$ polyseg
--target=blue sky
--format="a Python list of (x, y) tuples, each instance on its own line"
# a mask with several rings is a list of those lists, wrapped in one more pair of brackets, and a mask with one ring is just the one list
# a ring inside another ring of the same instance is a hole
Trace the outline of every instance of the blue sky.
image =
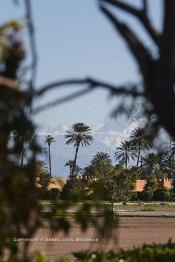
[[(139, 74), (132, 57), (128, 51), (125, 44), (106, 19), (100, 12), (97, 5), (97, 1), (93, 0), (39, 0), (33, 1), (33, 8), (39, 61), (37, 81), (37, 86), (54, 80), (72, 77), (82, 77), (91, 76), (117, 84), (135, 81), (139, 80)], [(77, 121), (91, 121), (103, 121), (109, 114), (114, 104), (117, 103), (116, 99), (109, 100), (107, 92), (99, 90), (82, 98), (40, 114), (35, 119), (38, 124), (51, 126), (58, 125), (63, 125)], [(12, 0), (1, 0), (3, 8), (0, 11), (0, 22), (5, 22), (10, 18), (23, 19), (24, 11), (23, 1), (19, 0), (19, 5), (14, 5)], [(134, 19), (127, 16), (123, 16), (121, 12), (118, 12), (119, 16), (129, 22), (149, 46), (153, 45), (143, 33), (142, 28), (138, 26)], [(151, 16), (156, 24), (160, 26), (159, 6), (160, 0), (150, 1), (151, 5)], [(37, 101), (37, 105), (71, 92), (75, 88), (69, 87), (65, 90), (59, 91), (55, 91), (43, 98), (42, 101)], [(127, 2), (133, 2), (138, 6), (141, 0), (130, 1)], [(88, 117), (87, 111), (91, 110), (91, 115)]]
[[(96, 0), (32, 0), (35, 25), (37, 47), (39, 59), (37, 81), (36, 86), (37, 88), (48, 82), (71, 77), (95, 77), (112, 83), (118, 85), (139, 80), (139, 73), (135, 63), (124, 42), (121, 38), (114, 30), (108, 20), (99, 11)], [(67, 175), (67, 170), (64, 166), (64, 163), (71, 158), (74, 153), (70, 148), (65, 147), (64, 134), (68, 126), (75, 122), (82, 121), (89, 124), (93, 129), (96, 138), (93, 147), (85, 151), (86, 156), (79, 154), (79, 163), (81, 167), (86, 165), (96, 151), (115, 148), (119, 140), (127, 137), (131, 129), (135, 128), (139, 124), (133, 121), (133, 111), (129, 120), (123, 119), (116, 120), (109, 118), (111, 111), (118, 102), (116, 98), (111, 99), (105, 91), (99, 90), (81, 98), (41, 113), (34, 120), (40, 128), (41, 133), (43, 134), (42, 139), (47, 134), (59, 133), (55, 138), (58, 141), (52, 145), (53, 171), (53, 176), (63, 176)], [(0, 23), (6, 22), (10, 19), (18, 19), (24, 22), (24, 11), (23, 0), (18, 0), (19, 5), (14, 5), (14, 0), (1, 0), (0, 19)], [(121, 19), (128, 22), (140, 36), (148, 47), (154, 50), (154, 45), (135, 20), (121, 12), (117, 12)], [(69, 93), (79, 87), (67, 87), (67, 88), (53, 91), (42, 98), (42, 101), (35, 102), (37, 106)], [(151, 10), (150, 15), (157, 27), (161, 27), (160, 4), (161, 0), (149, 0)], [(127, 0), (125, 1), (139, 5), (142, 0)], [(26, 28), (22, 31), (22, 36), (26, 41)], [(27, 47), (27, 57), (31, 58)], [(56, 150), (59, 155), (54, 156)]]

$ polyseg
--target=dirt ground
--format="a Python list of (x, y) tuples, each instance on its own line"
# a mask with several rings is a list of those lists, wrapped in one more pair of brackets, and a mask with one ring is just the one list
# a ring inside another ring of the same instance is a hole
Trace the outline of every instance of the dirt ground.
[(30, 249), (32, 253), (37, 250), (41, 251), (43, 253), (48, 257), (62, 256), (71, 257), (72, 252), (75, 252), (88, 249), (97, 249), (101, 248), (102, 250), (119, 249), (130, 249), (135, 246), (139, 246), (145, 243), (151, 244), (152, 243), (163, 243), (169, 240), (170, 238), (175, 242), (175, 218), (159, 217), (122, 217), (118, 220), (120, 220), (119, 227), (116, 231), (118, 238), (118, 243), (115, 243), (111, 240), (107, 243), (104, 244), (100, 239), (96, 239), (93, 228), (89, 228), (86, 233), (82, 233), (78, 227), (74, 227), (69, 235), (65, 236), (59, 233), (52, 236), (47, 228), (43, 229), (39, 229), (35, 236), (36, 242), (32, 242)]

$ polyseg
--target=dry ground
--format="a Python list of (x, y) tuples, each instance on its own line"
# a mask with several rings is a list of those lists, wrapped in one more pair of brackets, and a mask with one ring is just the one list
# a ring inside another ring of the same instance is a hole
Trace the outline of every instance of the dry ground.
[[(93, 228), (89, 228), (86, 233), (82, 233), (78, 227), (74, 227), (68, 236), (65, 236), (59, 233), (51, 236), (49, 229), (45, 228), (43, 229), (39, 229), (35, 237), (39, 239), (37, 242), (33, 242), (30, 247), (30, 251), (33, 252), (39, 250), (43, 253), (49, 257), (64, 256), (71, 257), (72, 252), (94, 248), (92, 249), (102, 248), (103, 250), (116, 249), (130, 249), (135, 246), (139, 246), (145, 243), (151, 244), (152, 243), (163, 243), (169, 240), (170, 238), (175, 242), (175, 218), (171, 217), (119, 217), (119, 228), (115, 231), (118, 236), (118, 243), (115, 243), (111, 240), (105, 244), (100, 240), (100, 238), (98, 242), (94, 242), (94, 232)], [(163, 209), (166, 212), (175, 212), (175, 209), (171, 209), (161, 208), (161, 213)], [(47, 241), (50, 236), (52, 240), (55, 239), (55, 242), (51, 242)], [(155, 212), (160, 211), (156, 209)]]

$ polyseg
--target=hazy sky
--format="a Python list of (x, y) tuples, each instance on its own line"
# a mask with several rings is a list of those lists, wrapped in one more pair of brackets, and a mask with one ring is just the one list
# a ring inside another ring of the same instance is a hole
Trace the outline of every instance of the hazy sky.
[[(33, 8), (39, 61), (37, 83), (37, 87), (50, 81), (72, 77), (82, 77), (91, 76), (118, 84), (135, 81), (139, 79), (138, 71), (132, 58), (120, 36), (116, 34), (108, 21), (100, 12), (97, 5), (97, 1), (93, 0), (32, 0)], [(110, 111), (112, 107), (118, 101), (115, 99), (109, 100), (107, 92), (100, 90), (71, 102), (38, 115), (36, 120), (40, 125), (44, 124), (50, 126), (71, 124), (76, 121), (92, 122), (97, 121), (103, 121)], [(15, 1), (9, 0), (1, 0), (0, 22), (4, 22), (9, 19), (16, 18), (23, 21), (24, 13), (23, 1), (19, 0), (19, 5), (14, 5)], [(147, 36), (143, 34), (142, 28), (138, 26), (134, 19), (127, 16), (123, 16), (121, 12), (118, 12), (119, 16), (129, 22), (151, 48), (153, 43), (149, 42)], [(38, 105), (51, 100), (78, 89), (69, 87), (65, 90), (52, 92), (51, 94), (44, 97), (42, 101), (37, 101)], [(160, 24), (159, 7), (160, 0), (151, 1), (151, 16), (158, 26)], [(139, 0), (130, 1), (137, 5), (142, 1)]]

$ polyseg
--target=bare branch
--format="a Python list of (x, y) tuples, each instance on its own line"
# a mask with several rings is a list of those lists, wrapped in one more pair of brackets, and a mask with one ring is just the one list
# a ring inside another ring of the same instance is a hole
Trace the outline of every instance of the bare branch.
[(88, 86), (92, 89), (96, 87), (97, 88), (103, 88), (111, 92), (111, 94), (124, 94), (134, 96), (144, 96), (144, 94), (136, 90), (136, 85), (134, 85), (132, 86), (132, 90), (127, 89), (126, 86), (121, 86), (115, 87), (117, 86), (104, 82), (89, 78), (84, 78), (86, 79), (73, 79), (58, 81), (51, 83), (48, 84), (42, 87), (37, 91), (32, 92), (32, 96), (40, 97), (42, 95), (48, 91), (50, 91), (54, 89), (63, 87), (68, 86), (89, 85)]
[(30, 0), (25, 0), (26, 16), (28, 27), (29, 37), (30, 45), (32, 56), (31, 73), (31, 77), (30, 84), (33, 89), (35, 81), (36, 77), (37, 65), (38, 60), (36, 44), (35, 37), (35, 35), (33, 21), (32, 11), (31, 4)]
[(143, 11), (145, 15), (147, 15), (148, 9), (148, 1), (146, 0), (142, 0), (143, 2)]
[(105, 2), (114, 6), (135, 16), (139, 16), (140, 14), (140, 9), (137, 8), (132, 6), (127, 3), (123, 2), (125, 1), (115, 0), (101, 0), (101, 2)]
[[(175, 1), (171, 0), (164, 0), (164, 21), (162, 37), (161, 41), (160, 54), (159, 67), (159, 71), (160, 89), (166, 89), (166, 91), (172, 89), (174, 81), (175, 63), (174, 64), (175, 46)], [(174, 94), (173, 89), (172, 91), (173, 96)]]
[(42, 111), (51, 107), (53, 107), (77, 98), (92, 91), (97, 88), (102, 88), (110, 92), (111, 95), (127, 95), (135, 97), (144, 97), (144, 93), (140, 92), (137, 91), (136, 85), (131, 86), (131, 89), (126, 88), (125, 86), (121, 86), (117, 88), (115, 86), (105, 82), (101, 82), (93, 79), (69, 79), (71, 80), (60, 81), (51, 83), (41, 88), (37, 91), (30, 92), (30, 96), (33, 97), (39, 97), (47, 92), (57, 88), (68, 86), (84, 85), (88, 85), (88, 88), (78, 91), (72, 94), (66, 96), (62, 98), (57, 99), (54, 101), (41, 106), (33, 110), (33, 114), (36, 114)]
[(48, 91), (50, 91), (56, 88), (59, 88), (72, 85), (81, 85), (88, 84), (92, 81), (88, 79), (69, 79), (67, 80), (63, 80), (57, 81), (47, 84), (42, 87), (37, 91), (34, 91), (34, 95), (36, 96), (40, 96), (47, 92)]
[(157, 46), (159, 46), (160, 39), (160, 35), (156, 30), (152, 24), (149, 18), (148, 19), (147, 10), (147, 0), (143, 0), (143, 9), (141, 9), (141, 10), (130, 5), (126, 3), (122, 2), (118, 0), (101, 0), (101, 2), (105, 2), (114, 6), (121, 9), (122, 10), (130, 14), (135, 16), (138, 20), (139, 19), (142, 24), (150, 36), (153, 41), (154, 41)]
[(103, 6), (101, 6), (101, 8), (102, 12), (106, 15), (111, 22), (115, 28), (121, 35), (125, 40), (134, 57), (137, 61), (139, 67), (142, 74), (146, 79), (147, 76), (148, 64), (151, 64), (152, 60), (151, 54), (138, 38), (132, 30), (125, 24), (121, 22), (120, 22), (118, 18), (112, 14), (113, 13)]
[(68, 102), (75, 99), (92, 91), (92, 88), (85, 88), (87, 89), (76, 92), (73, 94), (66, 96), (62, 98), (57, 99), (53, 101), (43, 105), (33, 110), (33, 114), (35, 114), (40, 113), (40, 112), (61, 104)]

